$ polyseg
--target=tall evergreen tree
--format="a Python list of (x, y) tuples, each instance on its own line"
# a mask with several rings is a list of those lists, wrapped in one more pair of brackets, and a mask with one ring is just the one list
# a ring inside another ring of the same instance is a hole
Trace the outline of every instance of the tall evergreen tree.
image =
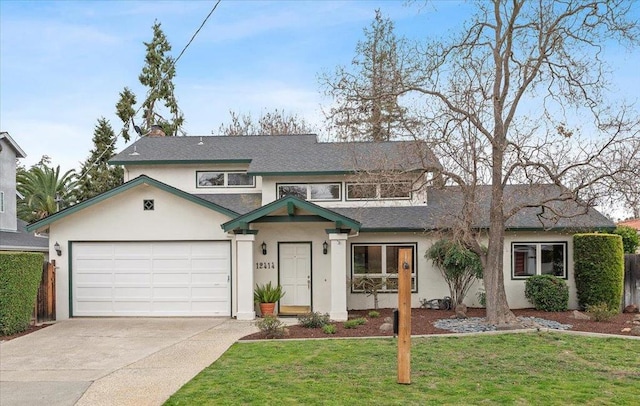
[(326, 94), (334, 99), (334, 106), (326, 113), (326, 117), (334, 131), (343, 139), (360, 140), (385, 141), (415, 132), (419, 122), (410, 116), (408, 110), (400, 104), (399, 91), (409, 72), (409, 59), (404, 39), (396, 38), (393, 22), (388, 18), (384, 18), (379, 10), (376, 10), (374, 19), (370, 26), (364, 30), (365, 39), (357, 43), (355, 56), (349, 68), (342, 66), (337, 67), (334, 73), (320, 75), (320, 84)]
[(123, 171), (122, 167), (116, 166), (111, 166), (107, 163), (115, 154), (115, 134), (108, 120), (103, 117), (99, 119), (94, 131), (93, 142), (95, 147), (91, 150), (90, 155), (83, 164), (81, 171), (83, 177), (79, 180), (78, 191), (78, 197), (80, 201), (88, 199), (111, 189), (122, 184), (123, 178)]
[[(183, 115), (178, 106), (173, 79), (175, 75), (174, 59), (167, 53), (171, 51), (171, 46), (161, 28), (161, 24), (156, 21), (152, 27), (153, 31), (153, 38), (151, 42), (143, 42), (146, 48), (145, 64), (138, 78), (141, 84), (148, 88), (145, 99), (142, 103), (142, 116), (139, 125), (142, 134), (148, 134), (153, 125), (160, 125), (166, 135), (176, 135), (184, 121)], [(130, 138), (129, 124), (135, 117), (135, 106), (137, 102), (135, 94), (126, 86), (120, 94), (120, 99), (116, 105), (117, 114), (124, 124), (123, 137), (127, 142)]]

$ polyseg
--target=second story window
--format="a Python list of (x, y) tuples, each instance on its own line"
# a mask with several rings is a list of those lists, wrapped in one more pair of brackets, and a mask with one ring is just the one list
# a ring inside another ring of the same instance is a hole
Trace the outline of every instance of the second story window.
[(212, 188), (235, 187), (255, 187), (255, 178), (243, 172), (219, 171), (196, 171), (197, 183), (197, 188)]
[(346, 188), (347, 200), (369, 200), (392, 199), (411, 199), (411, 182), (397, 182), (395, 183), (347, 183)]
[(308, 201), (337, 201), (341, 200), (341, 183), (313, 183), (311, 184), (278, 184), (277, 187), (278, 198), (289, 196), (295, 196)]

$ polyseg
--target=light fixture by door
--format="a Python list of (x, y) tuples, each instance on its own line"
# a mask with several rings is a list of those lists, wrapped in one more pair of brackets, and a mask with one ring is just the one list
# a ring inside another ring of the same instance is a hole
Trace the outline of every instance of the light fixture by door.
[(323, 244), (322, 243), (323, 250), (323, 254), (325, 254), (325, 256), (328, 252), (328, 244), (325, 240)]
[(58, 256), (61, 256), (61, 247), (57, 241), (54, 245), (54, 249), (56, 252)]
[(263, 243), (261, 245), (262, 250), (262, 254), (265, 255), (267, 254), (267, 246), (265, 242), (263, 240)]

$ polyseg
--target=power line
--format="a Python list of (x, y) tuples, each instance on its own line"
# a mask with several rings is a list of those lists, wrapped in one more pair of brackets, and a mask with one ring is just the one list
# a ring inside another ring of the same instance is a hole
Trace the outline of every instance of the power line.
[[(222, 0), (217, 0), (217, 1), (194, 33), (191, 38), (183, 48), (176, 59), (173, 62), (171, 67), (173, 68), (194, 40)], [(90, 169), (92, 169), (110, 148), (117, 142), (118, 138), (122, 135), (124, 128), (128, 128), (129, 124), (128, 121), (125, 125), (115, 137), (111, 144), (105, 148), (101, 154), (96, 159), (86, 170), (85, 172), (78, 177), (77, 181), (79, 181), (86, 176)], [(168, 74), (167, 72), (160, 80), (147, 94), (149, 94), (162, 84), (167, 78)], [(142, 103), (138, 108), (133, 115), (134, 116), (138, 114), (142, 108), (144, 103)], [(139, 134), (137, 134), (136, 141), (139, 136)]]

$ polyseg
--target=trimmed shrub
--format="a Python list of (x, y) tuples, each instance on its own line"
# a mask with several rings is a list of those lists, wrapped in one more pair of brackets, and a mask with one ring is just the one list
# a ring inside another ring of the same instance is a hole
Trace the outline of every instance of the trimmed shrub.
[(330, 323), (330, 318), (327, 313), (323, 314), (319, 312), (311, 312), (298, 317), (299, 324), (303, 327), (308, 328), (320, 328)]
[(372, 318), (376, 318), (380, 317), (380, 313), (377, 311), (373, 310), (368, 312), (368, 317)]
[(265, 333), (265, 338), (282, 338), (287, 334), (287, 330), (284, 323), (275, 316), (268, 314), (261, 319), (255, 322), (255, 324), (261, 332)]
[(589, 233), (591, 234), (574, 234), (574, 265), (575, 279), (579, 304), (583, 310), (590, 305), (597, 305), (601, 303), (606, 303), (609, 309), (619, 311), (621, 304), (624, 280), (624, 259), (622, 237), (618, 235)]
[(10, 335), (26, 330), (29, 326), (37, 296), (37, 292), (41, 281), (44, 256), (40, 253), (27, 253), (19, 252), (13, 253), (5, 252), (0, 254), (0, 335)]
[(346, 329), (352, 329), (357, 328), (358, 325), (361, 325), (361, 323), (359, 323), (357, 319), (351, 319), (353, 320), (348, 320), (343, 323), (343, 327)]
[(568, 297), (569, 299), (568, 286), (564, 280), (551, 275), (537, 275), (529, 278), (525, 284), (525, 296), (534, 306), (538, 310), (553, 312), (568, 310)]
[(322, 327), (323, 332), (326, 334), (335, 334), (337, 331), (337, 329), (335, 325), (333, 324), (327, 324)]
[(589, 305), (586, 307), (586, 311), (591, 317), (594, 321), (598, 322), (603, 321), (607, 321), (614, 317), (618, 312), (614, 310), (609, 310), (607, 303), (602, 303), (595, 305)]
[(634, 228), (627, 226), (618, 226), (612, 233), (622, 236), (622, 240), (624, 253), (629, 254), (635, 254), (636, 250), (640, 244), (640, 238), (637, 232)]

